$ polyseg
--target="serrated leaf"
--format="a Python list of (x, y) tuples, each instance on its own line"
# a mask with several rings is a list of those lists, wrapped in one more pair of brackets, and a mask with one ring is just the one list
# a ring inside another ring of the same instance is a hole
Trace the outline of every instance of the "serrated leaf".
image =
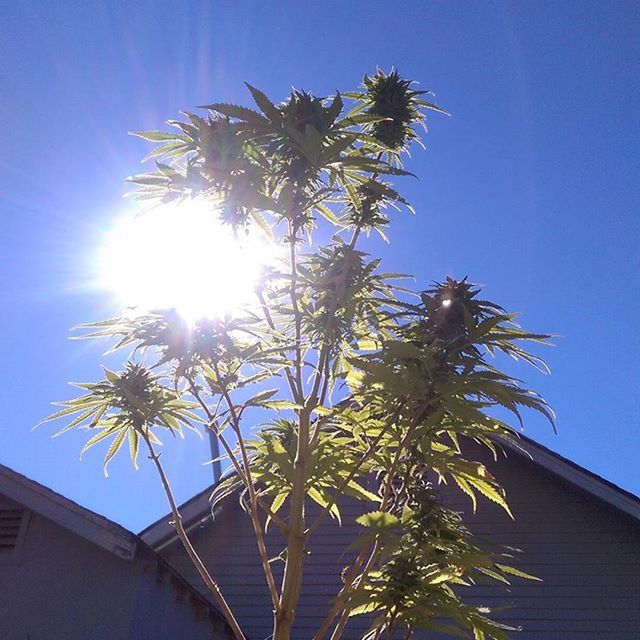
[(135, 469), (137, 470), (138, 466), (137, 462), (139, 447), (139, 433), (134, 429), (129, 429), (128, 438), (129, 436), (129, 446), (131, 459)]
[(263, 407), (279, 410), (299, 410), (303, 408), (300, 404), (285, 400), (274, 400), (272, 401), (267, 401), (262, 403)]
[(157, 130), (152, 131), (131, 131), (130, 134), (131, 135), (142, 138), (146, 140), (153, 141), (162, 141), (175, 140), (180, 138), (179, 134)]
[(249, 108), (238, 105), (225, 103), (216, 103), (212, 104), (199, 106), (198, 108), (211, 110), (230, 118), (234, 118), (255, 124), (266, 124), (268, 121), (259, 113)]
[(503, 495), (493, 486), (490, 483), (480, 479), (467, 476), (466, 479), (470, 485), (474, 487), (483, 495), (503, 508), (512, 519), (514, 519), (513, 515)]
[(339, 226), (340, 222), (336, 215), (326, 206), (320, 203), (315, 204), (315, 208), (323, 217), (334, 225)]
[[(322, 508), (326, 508), (329, 503), (331, 498), (323, 492), (313, 487), (309, 487), (307, 490), (308, 496)], [(335, 503), (331, 505), (330, 514), (341, 524), (340, 512), (338, 507)]]
[(250, 216), (260, 229), (268, 240), (273, 241), (274, 239), (273, 232), (271, 228), (263, 216), (258, 212), (252, 209)]
[(257, 106), (272, 123), (277, 123), (281, 120), (281, 116), (280, 112), (264, 93), (251, 85), (247, 83), (245, 83), (251, 94)]
[(98, 411), (99, 411), (99, 408), (94, 406), (82, 413), (73, 420), (67, 425), (52, 435), (53, 439), (54, 438), (70, 430), (84, 421), (90, 417)]
[(378, 495), (366, 489), (354, 480), (351, 480), (345, 488), (345, 494), (346, 494), (361, 500), (365, 500), (373, 502), (380, 503), (381, 499)]
[(264, 402), (273, 397), (280, 390), (276, 389), (272, 389), (259, 392), (244, 402), (244, 406), (265, 406)]
[(389, 513), (381, 511), (371, 511), (360, 516), (354, 521), (363, 526), (379, 530), (394, 528), (400, 526), (400, 521), (398, 517)]
[(496, 567), (498, 568), (504, 573), (519, 577), (530, 580), (538, 581), (542, 582), (541, 578), (534, 576), (516, 568), (508, 565), (498, 564), (496, 563)]
[(121, 429), (117, 434), (111, 444), (104, 459), (103, 466), (105, 477), (108, 477), (108, 465), (111, 460), (121, 447), (127, 434), (127, 429)]

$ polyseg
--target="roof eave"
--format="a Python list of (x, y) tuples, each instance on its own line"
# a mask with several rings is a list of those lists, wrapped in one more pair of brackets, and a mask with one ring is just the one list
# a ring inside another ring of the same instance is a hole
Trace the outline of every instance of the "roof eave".
[(533, 461), (546, 470), (558, 476), (584, 491), (636, 519), (640, 520), (640, 499), (632, 494), (553, 451), (529, 438), (521, 435), (520, 440), (520, 447), (502, 441), (503, 446), (522, 455), (522, 447), (528, 453)]
[[(529, 455), (527, 457), (544, 469), (560, 477), (613, 507), (640, 521), (640, 498), (630, 493), (527, 437), (520, 434), (520, 445), (513, 445), (501, 440), (501, 444), (511, 451), (524, 456), (523, 448)], [(211, 517), (208, 497), (213, 489), (214, 485), (207, 488), (181, 505), (180, 512), (188, 529)], [(144, 541), (158, 551), (176, 539), (176, 534), (168, 515), (151, 524), (139, 534)]]
[(130, 561), (134, 558), (136, 549), (136, 536), (132, 533), (101, 516), (88, 510), (34, 481), (0, 464), (0, 493), (31, 510), (123, 559)]

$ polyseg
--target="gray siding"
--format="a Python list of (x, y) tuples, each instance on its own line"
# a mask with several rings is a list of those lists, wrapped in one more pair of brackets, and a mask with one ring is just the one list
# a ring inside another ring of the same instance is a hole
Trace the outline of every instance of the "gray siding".
[[(272, 630), (271, 604), (255, 543), (251, 522), (234, 498), (229, 498), (217, 513), (213, 523), (209, 523), (191, 532), (192, 541), (221, 585), (247, 636), (252, 640), (267, 638)], [(295, 637), (306, 640), (311, 638), (327, 611), (340, 583), (340, 575), (350, 556), (344, 551), (353, 540), (354, 526), (339, 527), (328, 518), (316, 533), (314, 540), (321, 544), (314, 544), (306, 560), (306, 570), (301, 599), (301, 606), (295, 622)], [(178, 571), (206, 594), (206, 589), (179, 542), (174, 543), (159, 551)], [(271, 525), (266, 539), (271, 557), (276, 556), (283, 548), (283, 539), (276, 527)], [(360, 506), (350, 502), (342, 506), (344, 523), (353, 522)], [(277, 585), (281, 582), (283, 562), (277, 561), (272, 564)], [(317, 513), (317, 509), (311, 506), (309, 514)]]
[[(638, 521), (593, 497), (521, 456), (511, 454), (508, 459), (488, 465), (507, 488), (509, 501), (515, 520), (510, 520), (498, 506), (486, 501), (480, 501), (477, 514), (468, 514), (468, 521), (475, 532), (498, 542), (515, 546), (523, 550), (516, 566), (540, 578), (543, 582), (517, 581), (506, 593), (499, 587), (478, 586), (473, 600), (497, 607), (509, 606), (499, 617), (513, 626), (521, 626), (524, 631), (516, 636), (525, 640), (537, 638), (565, 640), (573, 639), (636, 640), (640, 637), (640, 527)], [(442, 492), (445, 502), (468, 512), (468, 506), (458, 493), (448, 487)]]
[[(494, 504), (480, 499), (477, 514), (468, 513), (468, 523), (477, 534), (524, 550), (516, 566), (541, 578), (543, 583), (515, 579), (512, 587), (478, 586), (469, 595), (469, 601), (498, 608), (505, 607), (498, 618), (523, 630), (515, 635), (519, 640), (638, 640), (640, 636), (640, 529), (637, 521), (623, 514), (514, 452), (496, 465), (482, 450), (473, 457), (484, 460), (506, 487), (515, 522)], [(268, 637), (271, 632), (270, 603), (259, 563), (249, 519), (232, 498), (210, 523), (193, 532), (195, 544), (207, 560), (250, 638), (256, 640)], [(294, 635), (298, 640), (308, 640), (319, 625), (332, 597), (339, 587), (341, 570), (346, 563), (344, 552), (358, 526), (347, 524), (353, 521), (355, 506), (345, 506), (344, 526), (340, 528), (330, 521), (317, 533), (312, 543)], [(203, 588), (181, 547), (174, 542), (161, 552), (188, 580)], [(445, 485), (441, 490), (443, 500), (460, 511), (470, 512), (469, 501), (455, 489)], [(271, 551), (277, 554), (279, 535), (275, 529), (268, 535)], [(277, 580), (281, 574), (281, 563), (277, 563)], [(359, 631), (354, 627), (352, 637)]]
[[(156, 555), (143, 546), (137, 551), (134, 561), (124, 560), (36, 514), (31, 512), (21, 546), (16, 554), (3, 553), (0, 557), (0, 639), (5, 640), (152, 640), (202, 639), (223, 638), (222, 624), (209, 617), (210, 609), (202, 603), (198, 604), (190, 599), (188, 589), (168, 569), (162, 570)], [(0, 496), (0, 502), (11, 503)]]

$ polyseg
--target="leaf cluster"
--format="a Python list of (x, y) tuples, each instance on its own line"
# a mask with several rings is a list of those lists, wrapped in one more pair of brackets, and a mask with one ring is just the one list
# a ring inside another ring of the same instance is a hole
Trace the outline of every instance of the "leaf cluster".
[[(214, 489), (213, 505), (237, 492), (251, 518), (276, 614), (275, 640), (286, 640), (299, 594), (305, 549), (326, 516), (342, 521), (339, 505), (344, 496), (362, 502), (365, 513), (358, 521), (366, 532), (353, 544), (358, 554), (318, 640), (336, 618), (335, 639), (347, 615), (374, 613), (371, 634), (419, 628), (503, 639), (505, 631), (488, 617), (489, 610), (464, 604), (461, 591), (486, 578), (506, 582), (508, 576), (528, 577), (505, 561), (505, 554), (480, 543), (465, 526), (459, 515), (440, 504), (434, 483), (452, 483), (469, 498), (474, 508), (478, 499), (489, 499), (509, 512), (506, 492), (483, 464), (464, 456), (465, 442), (471, 439), (497, 455), (504, 440), (517, 445), (516, 429), (496, 416), (506, 409), (520, 426), (523, 408), (537, 411), (553, 422), (553, 413), (542, 398), (496, 366), (496, 355), (505, 355), (543, 369), (543, 362), (525, 346), (547, 342), (548, 335), (527, 332), (516, 324), (516, 316), (480, 297), (478, 288), (467, 281), (449, 278), (415, 294), (396, 283), (401, 274), (383, 272), (380, 261), (357, 247), (361, 235), (374, 231), (384, 236), (392, 208), (411, 208), (392, 181), (407, 174), (400, 161), (415, 141), (427, 111), (443, 112), (397, 73), (366, 75), (361, 90), (322, 98), (296, 89), (279, 105), (249, 84), (253, 107), (218, 102), (204, 106), (205, 115), (184, 112), (185, 120), (168, 120), (171, 130), (135, 134), (158, 145), (146, 158), (156, 160), (156, 170), (130, 178), (135, 197), (156, 204), (196, 198), (211, 205), (211, 214), (238, 230), (256, 227), (290, 250), (281, 265), (266, 272), (256, 289), (255, 305), (230, 318), (201, 318), (189, 325), (174, 309), (160, 309), (85, 325), (85, 337), (111, 339), (113, 349), (130, 349), (121, 373), (105, 370), (103, 381), (79, 385), (87, 394), (68, 402), (47, 421), (77, 416), (58, 433), (81, 427), (91, 435), (84, 449), (111, 437), (104, 467), (128, 438), (135, 463), (141, 438), (157, 465), (158, 430), (176, 433), (199, 424), (222, 444), (230, 466), (228, 476)], [(262, 521), (275, 522), (283, 535), (286, 565), (282, 590), (276, 588), (262, 538)], [(328, 245), (316, 246), (313, 232), (322, 225), (335, 233)], [(321, 514), (312, 520), (304, 507), (313, 501)]]

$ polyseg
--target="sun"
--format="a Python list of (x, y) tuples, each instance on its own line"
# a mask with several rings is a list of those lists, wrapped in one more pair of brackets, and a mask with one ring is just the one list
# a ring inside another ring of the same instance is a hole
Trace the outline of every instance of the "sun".
[(122, 306), (144, 313), (152, 309), (175, 308), (187, 321), (192, 322), (204, 317), (220, 317), (236, 313), (255, 300), (254, 290), (264, 268), (278, 260), (275, 246), (263, 237), (239, 231), (235, 233), (229, 226), (222, 223), (214, 207), (202, 200), (189, 200), (177, 205), (163, 205), (137, 215), (124, 217), (117, 222), (107, 236), (98, 258), (101, 286), (115, 294)]

